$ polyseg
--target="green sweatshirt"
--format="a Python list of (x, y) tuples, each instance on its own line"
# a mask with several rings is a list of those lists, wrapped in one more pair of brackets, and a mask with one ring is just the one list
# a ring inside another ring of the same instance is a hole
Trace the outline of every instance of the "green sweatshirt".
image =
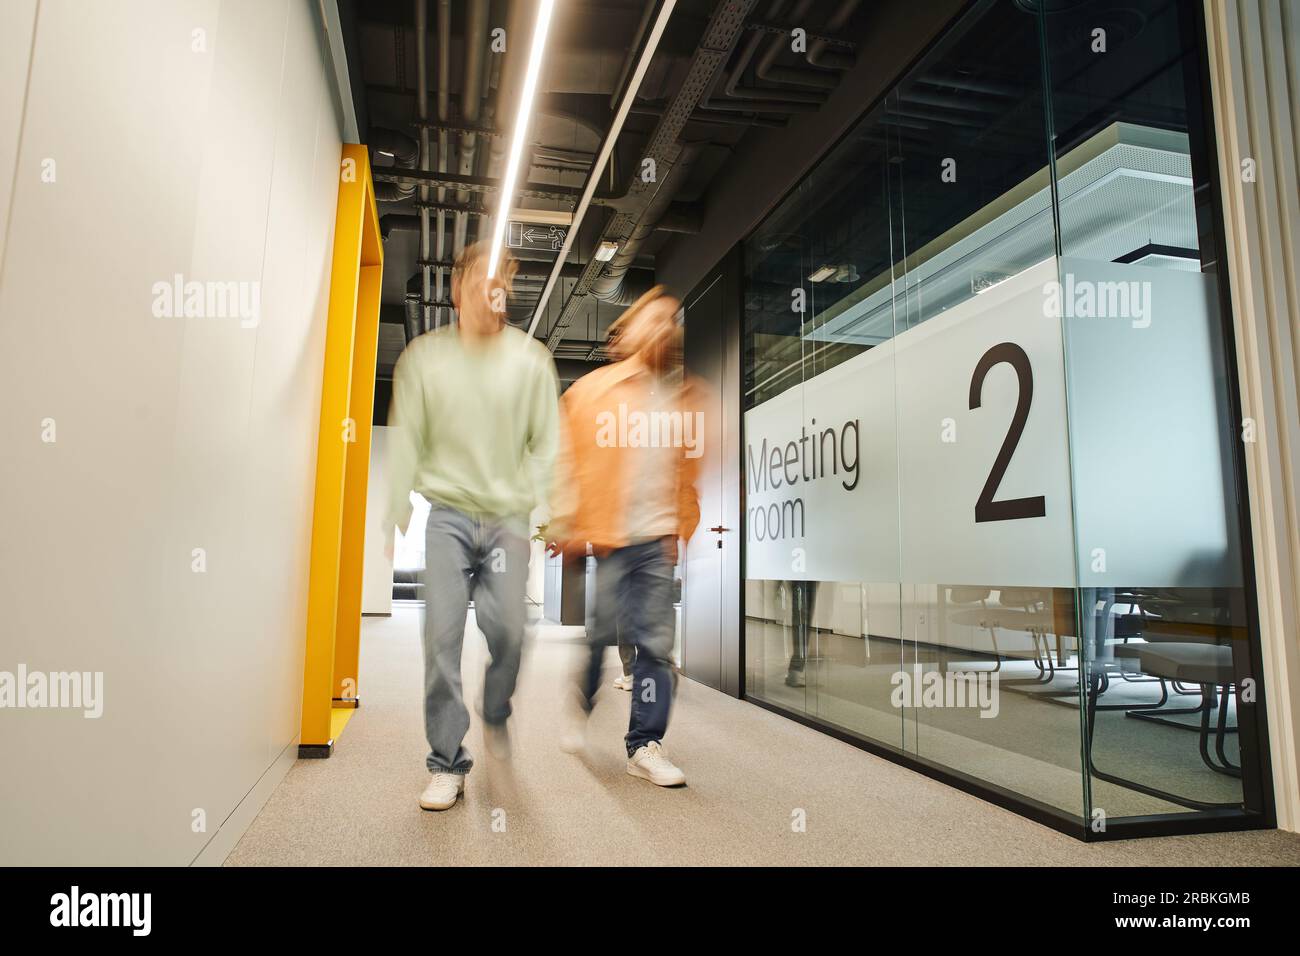
[(389, 436), (390, 497), (388, 522), (405, 531), (412, 512), (409, 493), (414, 489), (434, 504), (444, 504), (461, 511), (504, 518), (527, 517), (535, 506), (547, 503), (558, 441), (558, 389), (553, 360), (547, 348), (523, 331), (510, 326), (481, 339), (464, 341), (454, 325), (415, 338), (403, 351), (395, 368)]

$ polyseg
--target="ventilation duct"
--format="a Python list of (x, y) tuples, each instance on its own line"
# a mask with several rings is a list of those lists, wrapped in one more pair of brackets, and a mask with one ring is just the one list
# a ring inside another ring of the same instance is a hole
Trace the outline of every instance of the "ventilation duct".
[[(373, 154), (389, 156), (395, 169), (414, 169), (419, 161), (419, 145), (414, 139), (394, 130), (381, 128), (371, 128), (369, 132), (368, 143), (372, 153), (372, 165), (378, 165), (373, 163)], [(387, 202), (395, 202), (409, 199), (414, 193), (416, 187), (412, 184), (404, 184), (378, 181), (373, 184), (376, 201)]]
[(624, 291), (624, 279), (645, 242), (655, 230), (658, 223), (668, 210), (674, 198), (702, 150), (699, 144), (685, 144), (682, 148), (667, 177), (650, 199), (631, 233), (608, 263), (603, 271), (590, 285), (591, 294), (604, 301), (628, 304), (641, 294), (631, 295), (631, 290)]
[(404, 322), (406, 341), (408, 345), (412, 340), (423, 332), (421, 313), (420, 297), (418, 293), (407, 293), (404, 300), (405, 311)]

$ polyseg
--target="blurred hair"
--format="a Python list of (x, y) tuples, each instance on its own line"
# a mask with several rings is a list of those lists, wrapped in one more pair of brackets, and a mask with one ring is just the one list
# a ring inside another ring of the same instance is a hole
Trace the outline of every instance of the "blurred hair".
[(630, 306), (623, 313), (620, 317), (611, 324), (608, 330), (609, 341), (613, 341), (632, 322), (634, 318), (652, 302), (669, 294), (664, 284), (657, 284), (644, 293)]
[(625, 349), (619, 347), (619, 341), (643, 314), (651, 304), (662, 298), (673, 298), (665, 285), (660, 284), (654, 286), (639, 297), (608, 329), (607, 347), (609, 352), (617, 357), (626, 357)]
[[(454, 302), (458, 302), (460, 285), (466, 275), (480, 264), (486, 273), (491, 251), (491, 240), (484, 239), (467, 246), (455, 260), (451, 275), (451, 291)], [(507, 294), (511, 293), (513, 280), (518, 272), (519, 264), (508, 248), (503, 246), (500, 253), (496, 280), (502, 284)]]

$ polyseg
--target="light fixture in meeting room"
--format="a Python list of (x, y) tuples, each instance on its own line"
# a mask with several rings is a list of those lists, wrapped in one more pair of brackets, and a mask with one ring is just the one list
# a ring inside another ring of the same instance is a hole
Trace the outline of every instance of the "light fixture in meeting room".
[(516, 116), (500, 197), (500, 204), (494, 224), (488, 270), (488, 279), (494, 276), (499, 262), (521, 158), (523, 146), (532, 112), (532, 104), (539, 76), (555, 0), (541, 0), (529, 55), (527, 70)]

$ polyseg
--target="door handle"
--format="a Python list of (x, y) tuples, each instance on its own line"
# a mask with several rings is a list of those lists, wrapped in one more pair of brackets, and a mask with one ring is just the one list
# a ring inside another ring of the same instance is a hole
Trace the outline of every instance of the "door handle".
[(726, 532), (732, 530), (722, 526), (717, 526), (706, 529), (711, 532), (720, 533)]

